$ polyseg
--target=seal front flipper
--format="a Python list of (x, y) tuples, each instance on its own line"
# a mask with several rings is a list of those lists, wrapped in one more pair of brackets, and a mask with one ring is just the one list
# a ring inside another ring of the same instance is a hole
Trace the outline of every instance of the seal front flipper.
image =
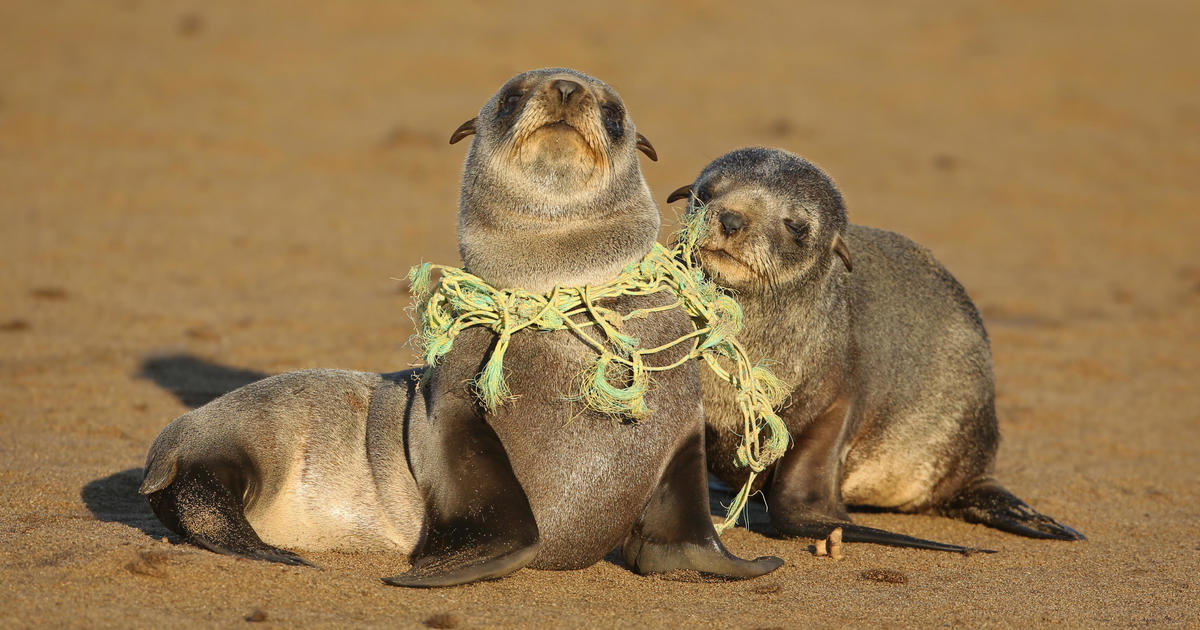
[(197, 463), (176, 471), (176, 462), (172, 459), (169, 472), (164, 472), (153, 461), (148, 468), (149, 472), (140, 492), (147, 495), (147, 499), (159, 519), (171, 529), (199, 545), (219, 553), (298, 566), (315, 566), (294, 553), (270, 545), (262, 541), (245, 517), (242, 499), (245, 482), (240, 472), (244, 467), (216, 462)]
[(437, 396), (431, 405), (427, 422), (415, 417), (411, 426), (409, 444), (424, 445), (410, 451), (413, 474), (426, 502), (427, 524), (423, 540), (414, 553), (411, 570), (382, 580), (387, 584), (411, 587), (441, 587), (499, 578), (519, 570), (533, 560), (540, 543), (538, 528), (527, 498), (512, 469), (506, 452), (498, 437), (471, 402), (470, 393), (456, 392)]
[(535, 544), (531, 546), (519, 547), (513, 551), (496, 555), (481, 554), (464, 557), (456, 556), (451, 548), (442, 549), (440, 553), (424, 555), (414, 562), (410, 570), (402, 574), (382, 579), (384, 583), (396, 586), (420, 588), (448, 587), (478, 581), (498, 579), (506, 576), (529, 564), (536, 554), (538, 546)]
[(783, 559), (767, 555), (750, 562), (730, 554), (721, 543), (709, 517), (703, 441), (700, 434), (687, 439), (668, 465), (643, 514), (622, 545), (622, 556), (627, 565), (640, 574), (669, 572), (675, 570), (694, 570), (713, 575), (739, 579), (756, 577), (771, 572), (783, 565)]
[(961, 491), (953, 498), (938, 509), (941, 514), (968, 522), (982, 524), (1015, 534), (1035, 538), (1065, 540), (1087, 540), (1083, 534), (1038, 512), (992, 479), (985, 479), (972, 484)]

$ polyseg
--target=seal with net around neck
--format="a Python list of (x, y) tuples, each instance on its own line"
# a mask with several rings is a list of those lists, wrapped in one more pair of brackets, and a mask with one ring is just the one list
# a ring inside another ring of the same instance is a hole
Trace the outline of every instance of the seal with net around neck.
[[(602, 81), (570, 69), (554, 68), (525, 72), (506, 82), (475, 116), (452, 135), (452, 143), (473, 135), (464, 167), (458, 217), (458, 241), (464, 269), (446, 274), (426, 306), (429, 324), (447, 328), (426, 335), (441, 354), (427, 375), (429, 425), (444, 434), (437, 448), (412, 453), (412, 467), (434, 477), (449, 476), (481, 489), (470, 495), (435, 496), (441, 488), (431, 485), (432, 528), (452, 538), (433, 540), (417, 553), (431, 565), (455, 561), (463, 523), (474, 523), (472, 531), (503, 535), (489, 525), (488, 509), (515, 503), (487, 493), (490, 478), (471, 463), (479, 454), (509, 464), (530, 506), (526, 516), (535, 521), (540, 540), (530, 568), (563, 570), (591, 566), (619, 546), (626, 566), (640, 574), (692, 570), (730, 578), (752, 578), (777, 569), (784, 562), (776, 557), (738, 558), (722, 545), (710, 517), (704, 455), (704, 422), (698, 362), (684, 360), (691, 344), (675, 341), (694, 332), (691, 318), (668, 288), (596, 299), (593, 290), (636, 268), (653, 249), (661, 219), (639, 167), (638, 150), (653, 159), (656, 152), (638, 131), (618, 93)], [(604, 382), (591, 401), (580, 398), (582, 371), (604, 357)], [(566, 287), (579, 287), (583, 313), (551, 316), (540, 296), (553, 305), (571, 293)], [(605, 347), (607, 356), (569, 328), (534, 329), (525, 319), (545, 322), (566, 317)], [(633, 389), (635, 365), (644, 371), (682, 361), (677, 368), (653, 372), (644, 392)], [(495, 356), (484, 383), (493, 383), (493, 406), (480, 401), (477, 381)], [(455, 431), (495, 439), (482, 450), (457, 442)], [(611, 410), (630, 405), (621, 423), (591, 405)], [(630, 350), (670, 346), (640, 359)], [(416, 288), (429, 287), (425, 274), (414, 275)], [(616, 315), (637, 312), (646, 315), (621, 321)], [(511, 391), (503, 397), (500, 382)]]
[[(733, 387), (742, 415), (742, 443), (735, 453), (734, 464), (750, 469), (750, 479), (738, 494), (718, 532), (734, 524), (745, 506), (755, 476), (780, 457), (788, 446), (788, 432), (774, 410), (784, 394), (779, 382), (765, 367), (752, 365), (735, 336), (743, 323), (740, 305), (710, 282), (694, 264), (693, 250), (704, 229), (703, 209), (691, 213), (673, 251), (656, 243), (643, 259), (626, 267), (617, 277), (596, 286), (557, 287), (542, 295), (519, 289), (497, 289), (463, 269), (425, 263), (411, 269), (409, 276), (418, 328), (414, 340), (425, 361), (432, 367), (452, 348), (455, 336), (468, 327), (483, 326), (499, 335), (490, 356), (474, 384), (479, 401), (491, 412), (511, 395), (504, 378), (504, 355), (513, 334), (523, 330), (571, 330), (597, 353), (594, 363), (579, 377), (579, 391), (563, 393), (604, 414), (640, 419), (649, 413), (644, 400), (654, 373), (673, 369), (692, 359), (702, 359), (714, 373)], [(682, 309), (692, 321), (694, 331), (669, 343), (647, 348), (640, 347), (639, 340), (622, 332), (622, 322), (668, 309)], [(675, 296), (673, 303), (621, 313), (600, 305), (600, 301), (611, 297), (652, 294), (666, 289)], [(683, 357), (669, 363), (653, 365), (647, 358), (685, 343), (689, 349)], [(442, 274), (438, 284), (431, 284), (434, 269)]]

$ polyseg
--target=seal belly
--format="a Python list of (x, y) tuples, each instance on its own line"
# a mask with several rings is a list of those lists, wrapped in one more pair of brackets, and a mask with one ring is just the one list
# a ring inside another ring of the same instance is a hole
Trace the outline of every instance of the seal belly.
[(265, 501), (255, 501), (247, 506), (246, 518), (266, 543), (286, 548), (313, 551), (360, 551), (392, 549), (408, 553), (416, 543), (415, 538), (394, 525), (383, 510), (362, 452), (344, 453), (335, 459), (324, 453), (301, 450), (292, 464), (279, 491)]
[(963, 439), (962, 420), (963, 410), (930, 400), (915, 406), (924, 413), (889, 411), (864, 423), (850, 446), (843, 466), (842, 499), (846, 504), (874, 506), (906, 512), (921, 511), (936, 502), (938, 489), (961, 461), (959, 442)]
[[(353, 551), (389, 549), (411, 552), (419, 538), (424, 509), (404, 456), (403, 429), (408, 409), (409, 374), (384, 375), (348, 372), (324, 371), (319, 377), (304, 380), (300, 402), (280, 411), (292, 417), (289, 453), (279, 452), (273, 463), (278, 469), (257, 487), (252, 483), (247, 492), (246, 518), (266, 543), (282, 547), (314, 551), (336, 550)], [(423, 414), (424, 405), (414, 403), (417, 412)]]
[(847, 505), (867, 505), (909, 512), (921, 509), (927, 505), (933, 488), (939, 475), (932, 463), (918, 456), (907, 457), (900, 453), (887, 453), (863, 462), (846, 473), (842, 485), (842, 498)]
[[(542, 545), (532, 567), (557, 570), (582, 568), (593, 564), (622, 542), (643, 511), (675, 449), (692, 432), (698, 432), (703, 422), (697, 363), (693, 362), (656, 374), (646, 400), (652, 414), (638, 422), (605, 415), (587, 408), (576, 399), (580, 375), (586, 373), (595, 357), (591, 349), (568, 332), (515, 334), (505, 356), (508, 365), (523, 367), (506, 375), (515, 397), (488, 418), (505, 445), (515, 473), (526, 492), (542, 537)], [(625, 322), (623, 331), (651, 348), (690, 333), (690, 324), (682, 312), (671, 311)], [(647, 296), (620, 298), (612, 307), (622, 312), (668, 305), (673, 298), (664, 292)], [(650, 365), (667, 365), (681, 358), (687, 347), (681, 346), (647, 358)]]

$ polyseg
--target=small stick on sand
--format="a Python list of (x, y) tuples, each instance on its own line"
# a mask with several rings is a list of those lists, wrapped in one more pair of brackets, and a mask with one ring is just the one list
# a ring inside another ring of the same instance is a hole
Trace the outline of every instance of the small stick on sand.
[(842, 550), (842, 528), (838, 527), (831, 532), (826, 539), (816, 541), (815, 546), (814, 555), (820, 557), (827, 556), (831, 557), (835, 560), (841, 560), (844, 556)]
[(829, 555), (835, 560), (840, 560), (844, 557), (842, 549), (842, 537), (843, 531), (841, 527), (837, 527), (831, 532), (828, 538), (828, 543)]

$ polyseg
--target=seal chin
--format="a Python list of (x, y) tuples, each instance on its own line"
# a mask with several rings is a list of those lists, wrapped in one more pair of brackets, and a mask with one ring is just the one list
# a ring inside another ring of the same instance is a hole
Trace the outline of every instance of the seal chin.
[(601, 169), (604, 165), (608, 147), (600, 144), (594, 134), (587, 133), (587, 121), (570, 121), (566, 117), (544, 125), (535, 131), (530, 140), (537, 139), (548, 145), (556, 144), (572, 148), (574, 152), (565, 152), (559, 159), (582, 163), (588, 162), (587, 171)]
[(544, 161), (579, 162), (582, 156), (590, 159), (592, 151), (583, 135), (564, 120), (538, 128), (523, 140), (518, 147), (517, 158), (532, 162), (531, 158), (535, 157)]
[(523, 142), (522, 153), (530, 152), (538, 155), (544, 160), (578, 164), (592, 159), (595, 151), (586, 138), (576, 127), (565, 120), (559, 120), (539, 127)]
[(544, 187), (546, 191), (556, 191), (560, 194), (569, 197), (585, 192), (602, 181), (599, 177), (606, 172), (603, 150), (597, 150), (589, 140), (588, 136), (576, 126), (565, 120), (560, 119), (538, 127), (517, 140), (512, 155), (512, 163), (524, 179)]

